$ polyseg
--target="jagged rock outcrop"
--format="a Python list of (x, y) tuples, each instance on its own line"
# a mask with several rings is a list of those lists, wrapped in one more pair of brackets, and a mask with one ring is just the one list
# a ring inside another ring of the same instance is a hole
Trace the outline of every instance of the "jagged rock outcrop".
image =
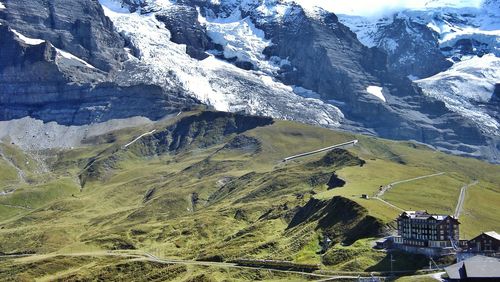
[(331, 189), (343, 187), (346, 183), (346, 181), (338, 177), (339, 176), (335, 173), (333, 173), (330, 178), (327, 184), (329, 190)]
[[(331, 103), (340, 108), (345, 116), (343, 127), (356, 131), (373, 133), (391, 139), (410, 139), (432, 144), (440, 148), (455, 152), (460, 151), (461, 144), (466, 143), (468, 153), (475, 150), (471, 147), (489, 146), (477, 126), (457, 114), (450, 112), (443, 102), (424, 96), (420, 89), (407, 78), (407, 72), (415, 71), (421, 74), (433, 74), (449, 66), (437, 45), (435, 35), (428, 27), (415, 23), (411, 24), (412, 29), (432, 39), (432, 41), (418, 41), (417, 49), (429, 47), (428, 51), (417, 50), (411, 46), (414, 34), (401, 34), (401, 28), (406, 28), (407, 22), (397, 22), (385, 30), (385, 35), (398, 36), (399, 41), (409, 40), (407, 48), (398, 48), (398, 55), (387, 56), (383, 49), (369, 48), (359, 42), (355, 34), (342, 24), (334, 14), (319, 10), (312, 14), (295, 5), (289, 5), (283, 15), (277, 15), (265, 10), (266, 5), (258, 1), (250, 2), (222, 1), (218, 4), (204, 1), (185, 0), (180, 2), (184, 6), (191, 6), (191, 11), (198, 7), (202, 17), (216, 18), (234, 17), (235, 13), (241, 13), (241, 18), (250, 18), (253, 24), (265, 33), (266, 40), (272, 42), (263, 52), (270, 61), (276, 58), (286, 58), (275, 77), (285, 84), (299, 86), (312, 91), (324, 101)], [(254, 69), (259, 67), (253, 62), (234, 61), (230, 57), (225, 59), (244, 69)], [(368, 86), (380, 86), (386, 102), (382, 101), (367, 91)], [(415, 56), (413, 66), (395, 62), (415, 51), (419, 51)], [(182, 13), (171, 12), (168, 17), (174, 19), (182, 17)], [(193, 18), (191, 25), (196, 26), (199, 22)], [(284, 4), (278, 1), (272, 5), (278, 6)], [(415, 63), (424, 60), (424, 64)], [(199, 44), (192, 47), (199, 48)]]
[[(200, 148), (205, 148), (228, 141), (228, 138), (235, 134), (239, 134), (257, 127), (266, 126), (274, 123), (273, 119), (265, 117), (253, 116), (222, 112), (204, 111), (196, 115), (193, 115), (183, 118), (174, 124), (152, 134), (144, 137), (127, 147), (126, 149), (140, 157), (151, 156), (157, 156), (167, 154), (174, 154)], [(101, 180), (107, 177), (109, 172), (116, 166), (121, 157), (123, 150), (118, 150), (101, 155), (97, 158), (90, 159), (79, 176), (83, 187), (88, 180)], [(185, 168), (186, 171), (194, 170), (202, 174), (208, 163), (209, 163), (209, 158)]]
[(106, 81), (106, 73), (67, 53), (54, 47), (49, 41), (30, 41), (15, 33), (9, 26), (0, 25), (0, 120), (6, 120), (17, 119), (28, 116), (42, 120), (46, 122), (53, 121), (65, 125), (81, 125), (137, 116), (143, 116), (155, 120), (195, 104), (193, 99), (183, 98), (180, 92), (174, 88), (169, 92), (156, 85), (141, 84), (126, 86), (122, 86)]
[(492, 102), (495, 101), (497, 102), (500, 101), (500, 83), (496, 83), (495, 85), (495, 89), (493, 95), (491, 99)]
[[(491, 161), (498, 162), (500, 154), (497, 148), (500, 143), (500, 121), (495, 103), (491, 103), (494, 85), (498, 79), (498, 68), (499, 44), (494, 31), (498, 23), (497, 15), (500, 7), (497, 0), (483, 2), (480, 6), (470, 7), (461, 3), (456, 6), (440, 3), (426, 2), (421, 9), (407, 9), (376, 17), (367, 17), (347, 15), (341, 15), (341, 21), (357, 33), (358, 38), (367, 46), (375, 46), (385, 51), (388, 55), (389, 67), (392, 73), (406, 75), (422, 88), (421, 94), (443, 102), (444, 109), (441, 113), (450, 112), (438, 120), (433, 109), (426, 111), (425, 106), (418, 110), (431, 114), (431, 119), (443, 125), (437, 127), (445, 131), (445, 125), (457, 133), (464, 134), (464, 130), (457, 130), (456, 125), (469, 128), (475, 136), (457, 146), (443, 146), (455, 153), (459, 151), (476, 156), (481, 155), (486, 156)], [(442, 143), (450, 143), (451, 139), (447, 135), (448, 141), (434, 143), (440, 148)], [(406, 99), (409, 104), (418, 103)], [(426, 137), (425, 142), (430, 143)], [(482, 146), (478, 143), (488, 144)]]
[(28, 116), (48, 122), (53, 121), (65, 125), (81, 125), (138, 116), (142, 116), (155, 120), (198, 103), (194, 99), (186, 98), (178, 87), (173, 86), (167, 89), (141, 81), (119, 85), (111, 80), (120, 81), (122, 62), (126, 60), (125, 41), (114, 29), (113, 23), (105, 16), (102, 8), (98, 1), (92, 0), (64, 1), (53, 0), (49, 1), (4, 1), (6, 8), (0, 11), (0, 120), (16, 119)]
[(221, 112), (205, 111), (198, 115), (195, 115), (184, 118), (178, 122), (164, 130), (142, 138), (141, 143), (146, 145), (137, 145), (141, 155), (159, 155), (171, 152), (177, 152), (194, 148), (203, 148), (218, 144), (225, 140), (229, 135), (241, 133), (257, 127), (269, 125), (275, 122), (270, 118)]
[(319, 160), (308, 164), (313, 167), (334, 167), (357, 166), (363, 166), (366, 162), (345, 149), (336, 148), (330, 151)]
[(233, 150), (242, 152), (251, 153), (255, 153), (259, 152), (262, 148), (262, 143), (258, 139), (244, 135), (238, 135), (223, 147), (222, 150), (227, 151), (233, 151)]
[[(450, 64), (439, 51), (435, 32), (428, 26), (404, 19), (396, 19), (379, 31), (379, 46), (370, 48), (361, 43), (355, 34), (332, 13), (321, 10), (305, 10), (299, 5), (283, 1), (268, 1), (224, 0), (220, 1), (184, 0), (165, 2), (134, 0), (112, 0), (100, 3), (96, 0), (61, 1), (63, 0), (5, 1), (6, 9), (0, 10), (0, 22), (25, 36), (49, 41), (47, 50), (42, 63), (17, 65), (12, 62), (4, 71), (5, 76), (18, 72), (25, 74), (30, 69), (26, 78), (32, 80), (34, 69), (51, 68), (43, 80), (44, 85), (5, 80), (4, 89), (11, 89), (3, 97), (21, 94), (16, 98), (4, 98), (4, 119), (29, 116), (68, 123), (80, 124), (125, 116), (139, 115), (154, 118), (197, 103), (196, 98), (218, 110), (261, 115), (346, 129), (401, 140), (410, 139), (430, 144), (450, 152), (490, 158), (496, 154), (489, 154), (497, 142), (495, 138), (481, 131), (480, 126), (464, 116), (451, 111), (444, 102), (426, 95), (406, 76), (427, 75), (441, 71)], [(56, 101), (73, 105), (67, 109), (54, 109)], [(47, 94), (36, 96), (40, 103), (32, 102), (34, 91)], [(387, 52), (393, 42), (400, 42), (393, 52)], [(411, 56), (411, 63), (401, 59)], [(67, 93), (78, 93), (79, 99)], [(35, 50), (34, 46), (26, 46), (27, 50)]]
[(296, 211), (287, 228), (291, 229), (308, 224), (315, 224), (315, 229), (320, 231), (331, 239), (332, 239), (334, 244), (342, 242), (348, 244), (352, 244), (356, 239), (379, 236), (386, 232), (386, 226), (378, 219), (368, 214), (368, 211), (360, 205), (353, 201), (339, 196), (336, 196), (329, 200), (320, 200), (312, 198), (303, 206)]
[(39, 38), (49, 41), (56, 47), (66, 51), (88, 62), (101, 70), (108, 71), (118, 66), (119, 62), (126, 60), (127, 56), (124, 50), (125, 40), (114, 31), (113, 24), (104, 14), (102, 7), (97, 0), (74, 0), (70, 1), (62, 0), (3, 0), (6, 9), (0, 10), (0, 23), (8, 25), (13, 29), (30, 38)]
[(307, 16), (304, 11), (289, 19), (293, 24), (286, 22), (282, 26), (271, 23), (265, 23), (261, 26), (272, 39), (273, 44), (264, 51), (269, 56), (277, 56), (289, 60), (294, 68), (284, 68), (280, 74), (280, 78), (287, 84), (298, 85), (319, 93), (324, 100), (333, 99), (354, 104), (365, 96), (369, 97), (366, 89), (368, 85), (377, 84), (378, 80), (374, 74), (385, 70), (386, 58), (383, 53), (375, 49), (370, 49), (364, 46), (356, 40), (355, 34), (339, 22), (335, 15), (327, 13), (317, 18)]
[(123, 5), (125, 5), (129, 8), (130, 12), (135, 12), (139, 10), (141, 8), (143, 8), (147, 6), (147, 4), (145, 0), (122, 0)]
[[(171, 41), (180, 44), (186, 44), (186, 53), (192, 57), (201, 60), (206, 59), (209, 55), (204, 51), (214, 49), (220, 49), (220, 47), (213, 43), (208, 36), (205, 28), (201, 26), (200, 22), (198, 20), (198, 11), (193, 7), (179, 4), (176, 13), (167, 13), (156, 16), (158, 20), (164, 23), (166, 28), (171, 32)], [(182, 18), (178, 16), (182, 14)]]
[(439, 44), (439, 34), (425, 25), (418, 23), (406, 18), (395, 18), (392, 23), (381, 27), (378, 31), (374, 39), (378, 47), (384, 50), (388, 53), (388, 63), (389, 71), (395, 75), (415, 77), (429, 77), (447, 69), (452, 65), (441, 52)]

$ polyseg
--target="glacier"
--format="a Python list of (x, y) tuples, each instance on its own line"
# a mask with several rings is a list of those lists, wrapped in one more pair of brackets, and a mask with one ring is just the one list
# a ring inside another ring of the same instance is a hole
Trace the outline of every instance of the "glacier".
[[(246, 71), (212, 55), (203, 60), (196, 60), (186, 54), (186, 45), (172, 42), (170, 31), (155, 16), (164, 13), (175, 13), (175, 8), (170, 1), (157, 0), (148, 2), (150, 10), (131, 12), (119, 0), (99, 0), (105, 12), (112, 21), (119, 32), (128, 39), (138, 52), (137, 56), (130, 55), (129, 60), (147, 65), (146, 73), (132, 74), (132, 78), (151, 82), (161, 86), (168, 87), (173, 84), (180, 84), (187, 93), (217, 110), (268, 116), (288, 120), (292, 119), (301, 122), (329, 127), (338, 127), (344, 117), (340, 109), (319, 99), (306, 98), (296, 94), (293, 87), (285, 85), (268, 74), (274, 69), (272, 61), (267, 61), (262, 54), (262, 47), (267, 44), (259, 30), (255, 29), (249, 19), (240, 19), (240, 15), (235, 14), (228, 18), (205, 18), (200, 16), (199, 20), (211, 30), (213, 38), (220, 36), (220, 41), (225, 47), (226, 55), (238, 57), (255, 63), (259, 69), (252, 71)], [(286, 60), (278, 59), (278, 63), (286, 63)], [(228, 31), (234, 31), (222, 36), (221, 35)]]
[(474, 57), (464, 61), (458, 62), (449, 69), (432, 77), (414, 81), (423, 89), (426, 94), (443, 101), (449, 109), (469, 118), (487, 133), (500, 136), (500, 124), (497, 119), (493, 116), (481, 105), (490, 101), (495, 89), (495, 83), (500, 82), (500, 59), (491, 53), (482, 57)]
[[(397, 20), (402, 20), (408, 23), (417, 23), (428, 27), (436, 35), (436, 42), (443, 55), (451, 62), (450, 67), (436, 74), (424, 78), (410, 73), (407, 77), (422, 88), (424, 94), (444, 102), (447, 108), (473, 121), (482, 131), (495, 136), (500, 136), (498, 116), (492, 113), (491, 106), (487, 106), (495, 90), (495, 84), (500, 83), (500, 4), (495, 0), (474, 2), (466, 1), (449, 1), (440, 0), (423, 2), (419, 5), (402, 7), (398, 10), (379, 16), (365, 16), (357, 14), (349, 13), (339, 15), (340, 21), (351, 29), (362, 43), (369, 47), (378, 47), (383, 49), (390, 55), (399, 47), (397, 42), (380, 34), (382, 29)], [(408, 31), (412, 36), (417, 37), (422, 36), (416, 32)], [(463, 44), (472, 44), (468, 49), (464, 49)], [(399, 63), (404, 64), (404, 56)]]

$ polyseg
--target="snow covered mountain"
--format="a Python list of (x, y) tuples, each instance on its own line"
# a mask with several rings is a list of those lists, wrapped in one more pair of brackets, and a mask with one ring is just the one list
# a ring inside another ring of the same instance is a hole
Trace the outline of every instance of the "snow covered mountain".
[[(264, 38), (264, 32), (256, 28), (248, 18), (242, 19), (237, 9), (229, 17), (219, 21), (199, 15), (196, 10), (166, 1), (135, 2), (138, 6), (125, 6), (119, 1), (101, 0), (104, 12), (113, 22), (117, 30), (130, 42), (134, 50), (131, 55), (130, 60), (147, 66), (147, 70), (141, 70), (134, 79), (144, 79), (167, 88), (173, 83), (164, 73), (171, 73), (182, 87), (192, 96), (220, 111), (245, 112), (249, 114), (263, 115), (286, 119), (291, 118), (304, 122), (317, 123), (326, 126), (338, 126), (343, 115), (336, 107), (316, 99), (311, 99), (300, 96), (301, 90), (281, 83), (273, 79), (273, 74), (280, 69), (280, 64), (286, 64), (281, 60), (266, 60), (262, 52), (271, 43)], [(206, 27), (205, 45), (197, 46), (199, 38), (186, 38), (193, 31), (193, 23), (198, 32), (205, 32), (203, 26)], [(217, 55), (236, 61), (235, 65), (219, 59)], [(192, 17), (193, 22), (180, 23), (181, 17)], [(248, 65), (251, 71), (236, 67)], [(224, 46), (222, 50), (209, 49), (218, 46)], [(130, 9), (134, 10), (140, 8), (139, 12), (130, 13)], [(184, 44), (191, 39), (191, 44)], [(187, 25), (186, 31), (183, 25)]]
[(359, 39), (367, 46), (375, 46), (388, 52), (390, 66), (406, 75), (423, 89), (424, 94), (443, 101), (449, 109), (473, 121), (482, 131), (495, 136), (500, 136), (500, 130), (498, 116), (499, 106), (494, 97), (495, 86), (500, 82), (500, 67), (499, 63), (500, 49), (500, 2), (496, 0), (483, 1), (480, 5), (468, 5), (469, 1), (449, 3), (445, 1), (437, 0), (428, 2), (416, 9), (407, 9), (381, 17), (367, 17), (348, 15), (340, 15), (341, 21), (357, 33)]
[[(489, 104), (485, 94), (463, 107), (452, 106), (453, 94), (433, 93), (425, 89), (434, 88), (431, 81), (442, 81), (437, 75), (449, 70), (448, 79), (458, 72), (471, 73), (466, 66), (460, 68), (456, 62), (478, 55), (493, 54), (498, 50), (496, 29), (485, 29), (495, 24), (496, 10), (477, 9), (473, 23), (463, 23), (464, 12), (450, 20), (447, 10), (440, 8), (420, 12), (412, 10), (398, 12), (391, 16), (378, 19), (355, 16), (338, 16), (324, 9), (311, 7), (288, 0), (74, 0), (1, 0), (0, 17), (0, 119), (6, 121), (28, 117), (69, 126), (99, 123), (142, 116), (154, 120), (203, 103), (217, 110), (262, 115), (405, 140), (411, 139), (433, 145), (444, 151), (484, 158), (497, 162), (499, 158), (498, 109)], [(486, 93), (492, 86), (489, 79), (496, 79), (497, 63), (491, 62), (491, 76), (474, 75), (478, 81), (487, 80), (481, 89)], [(480, 120), (464, 111), (476, 106), (481, 107), (481, 120), (489, 120), (487, 129)], [(471, 41), (472, 47), (463, 42), (473, 25), (480, 44)], [(461, 87), (452, 83), (446, 87), (438, 83), (445, 90)], [(484, 4), (496, 6), (494, 1)], [(423, 92), (412, 80), (424, 88)]]
[(455, 63), (451, 68), (428, 78), (422, 79), (415, 81), (423, 89), (425, 94), (436, 98), (445, 102), (448, 108), (464, 116), (469, 118), (480, 126), (483, 131), (493, 135), (498, 135), (500, 128), (498, 112), (499, 108), (498, 102), (494, 96), (495, 88), (500, 80), (500, 59), (492, 54), (488, 54), (481, 57), (476, 56), (470, 59)]

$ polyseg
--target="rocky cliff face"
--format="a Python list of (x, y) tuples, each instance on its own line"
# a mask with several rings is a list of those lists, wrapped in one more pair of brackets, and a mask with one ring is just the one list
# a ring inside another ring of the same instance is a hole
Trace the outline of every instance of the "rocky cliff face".
[[(272, 11), (265, 3), (258, 1), (241, 2), (239, 6), (233, 1), (222, 1), (218, 7), (207, 6), (199, 11), (205, 17), (223, 18), (227, 15), (241, 14), (241, 18), (250, 18), (257, 28), (263, 31), (270, 44), (262, 51), (268, 60), (287, 58), (275, 74), (275, 78), (288, 85), (298, 86), (311, 91), (315, 97), (339, 107), (345, 116), (343, 127), (370, 132), (392, 139), (411, 139), (435, 145), (455, 152), (465, 150), (469, 153), (488, 143), (480, 129), (470, 121), (450, 111), (443, 102), (425, 96), (407, 77), (412, 73), (420, 75), (431, 75), (444, 70), (451, 65), (440, 51), (436, 34), (425, 25), (403, 21), (395, 21), (379, 32), (380, 44), (394, 40), (402, 43), (390, 54), (383, 48), (370, 48), (362, 44), (351, 30), (341, 23), (335, 15), (322, 10), (311, 12), (294, 5), (286, 6), (286, 11), (281, 14)], [(369, 91), (372, 87), (380, 87), (382, 99)], [(283, 9), (283, 2), (277, 1), (274, 6)], [(201, 5), (200, 1), (195, 1), (194, 6)], [(253, 66), (258, 69), (259, 64), (252, 62)], [(190, 1), (183, 1), (184, 5), (189, 5)]]
[(178, 44), (186, 44), (186, 53), (192, 57), (199, 60), (206, 59), (209, 55), (204, 51), (221, 48), (215, 44), (214, 44), (207, 34), (206, 29), (202, 26), (198, 20), (198, 12), (194, 7), (179, 5), (177, 10), (174, 16), (168, 13), (158, 15), (157, 18), (160, 22), (164, 23), (166, 28), (171, 32), (171, 41)]
[(30, 38), (39, 38), (49, 41), (56, 47), (66, 51), (88, 62), (101, 70), (108, 71), (117, 66), (119, 62), (127, 58), (126, 53), (123, 49), (125, 42), (113, 29), (113, 23), (104, 14), (101, 6), (97, 0), (78, 0), (74, 1), (56, 0), (3, 0), (6, 9), (0, 10), (0, 20), (18, 32)]
[(409, 19), (401, 18), (395, 18), (391, 24), (381, 27), (376, 34), (374, 39), (380, 49), (385, 50), (388, 54), (389, 70), (395, 75), (399, 75), (411, 77), (428, 77), (436, 74), (449, 68), (452, 64), (442, 53), (438, 42), (439, 38), (438, 33), (434, 31), (427, 26)]
[[(441, 51), (436, 32), (420, 22), (396, 19), (377, 31), (377, 46), (368, 46), (334, 14), (323, 10), (308, 10), (287, 1), (229, 0), (216, 1), (194, 0), (167, 1), (147, 0), (110, 0), (38, 1), (4, 1), (6, 9), (0, 10), (0, 20), (4, 28), (0, 34), (8, 46), (2, 56), (16, 59), (3, 61), (0, 85), (5, 90), (0, 101), (5, 105), (1, 118), (8, 119), (28, 116), (70, 124), (83, 124), (116, 118), (140, 115), (155, 119), (201, 101), (218, 110), (261, 115), (356, 131), (394, 139), (411, 139), (430, 144), (455, 153), (496, 158), (491, 152), (499, 141), (495, 135), (487, 134), (468, 118), (450, 110), (447, 104), (430, 95), (425, 95), (407, 76), (428, 76), (442, 71), (451, 65)], [(14, 74), (24, 74), (17, 79)]]
[(121, 63), (126, 57), (123, 38), (113, 30), (113, 24), (104, 15), (101, 7), (97, 1), (12, 1), (5, 4), (8, 8), (0, 11), (1, 24), (0, 29), (0, 120), (17, 119), (28, 116), (48, 122), (53, 121), (65, 125), (81, 125), (138, 116), (143, 116), (154, 120), (195, 104), (195, 100), (184, 97), (181, 91), (174, 87), (166, 89), (140, 81), (131, 85), (119, 85), (111, 81), (121, 67)]
[[(479, 130), (479, 135), (484, 135), (486, 142), (492, 144), (486, 154), (493, 159), (498, 159), (499, 153), (495, 146), (499, 145), (500, 127), (498, 116), (498, 106), (492, 101), (495, 85), (500, 79), (498, 60), (500, 46), (497, 39), (499, 34), (498, 25), (499, 2), (495, 0), (483, 2), (480, 6), (473, 7), (448, 5), (443, 7), (439, 1), (428, 2), (420, 9), (408, 9), (378, 17), (367, 17), (348, 15), (340, 15), (341, 21), (353, 30), (364, 45), (378, 47), (387, 53), (391, 73), (405, 75), (422, 89), (422, 94), (443, 102), (447, 111), (452, 112), (468, 123)], [(475, 150), (463, 145), (459, 150), (471, 152)]]

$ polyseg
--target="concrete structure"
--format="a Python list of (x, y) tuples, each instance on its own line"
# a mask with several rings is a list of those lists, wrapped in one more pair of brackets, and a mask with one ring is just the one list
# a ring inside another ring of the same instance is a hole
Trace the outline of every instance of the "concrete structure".
[(398, 226), (398, 235), (393, 238), (394, 247), (404, 250), (408, 252), (425, 254), (431, 256), (439, 256), (454, 253), (458, 247), (459, 241), (459, 224), (458, 220), (451, 216), (447, 215), (440, 215), (430, 214), (425, 211), (406, 211), (401, 214), (397, 220)]
[(385, 237), (387, 238), (382, 238), (376, 241), (374, 247), (377, 249), (387, 249), (391, 247), (392, 245), (392, 237)]
[(457, 254), (457, 261), (461, 261), (465, 260), (474, 256), (480, 255), (500, 258), (500, 234), (493, 231), (488, 231), (490, 232), (485, 232), (466, 242), (465, 246), (462, 247), (462, 251)]
[(483, 256), (478, 255), (445, 268), (445, 270), (448, 276), (450, 281), (500, 281), (500, 259)]
[(436, 215), (430, 214), (425, 211), (405, 211), (398, 217), (398, 235), (401, 236), (394, 241), (396, 243), (420, 247), (454, 247), (453, 242), (459, 242), (459, 221), (448, 215)]
[(493, 231), (489, 231), (491, 232), (485, 232), (468, 241), (468, 250), (474, 252), (500, 252), (500, 234), (497, 233)]
[(321, 249), (320, 253), (323, 254), (327, 252), (330, 247), (332, 242), (332, 241), (328, 236), (324, 235), (320, 245), (321, 245)]

